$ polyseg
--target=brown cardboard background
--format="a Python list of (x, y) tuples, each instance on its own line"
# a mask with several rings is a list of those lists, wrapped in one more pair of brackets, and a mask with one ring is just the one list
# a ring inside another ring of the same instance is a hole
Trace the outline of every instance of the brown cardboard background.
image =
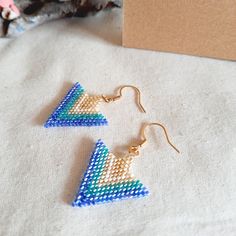
[(164, 51), (219, 58), (236, 60), (236, 0), (124, 0), (124, 16), (123, 39), (123, 45), (127, 47), (142, 48)]

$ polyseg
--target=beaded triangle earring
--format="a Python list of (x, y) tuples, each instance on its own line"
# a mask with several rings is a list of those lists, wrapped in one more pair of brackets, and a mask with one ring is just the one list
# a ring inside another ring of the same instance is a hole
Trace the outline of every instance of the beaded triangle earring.
[(157, 125), (161, 126), (164, 130), (168, 142), (178, 153), (179, 151), (169, 140), (165, 127), (158, 123), (152, 123), (144, 126), (142, 134), (143, 138), (141, 143), (136, 146), (131, 146), (127, 155), (123, 157), (117, 157), (109, 151), (109, 150), (102, 140), (98, 140), (95, 148), (91, 156), (89, 163), (78, 192), (75, 199), (71, 205), (75, 207), (80, 207), (100, 204), (101, 203), (105, 203), (128, 199), (143, 197), (149, 194), (149, 192), (145, 186), (130, 173), (131, 164), (134, 158), (139, 155), (139, 148), (147, 141), (144, 133), (144, 129), (149, 125)]
[(138, 104), (142, 112), (146, 112), (140, 102), (140, 91), (136, 87), (129, 85), (120, 87), (118, 93), (119, 91), (119, 96), (113, 96), (111, 97), (102, 95), (98, 96), (91, 96), (87, 94), (82, 86), (77, 82), (71, 89), (59, 105), (51, 115), (46, 122), (44, 126), (47, 128), (51, 127), (70, 126), (103, 126), (108, 124), (108, 122), (104, 115), (99, 112), (98, 107), (99, 103), (104, 102), (108, 103), (116, 101), (122, 97), (122, 90), (126, 87), (130, 87), (134, 89), (137, 93), (138, 97)]

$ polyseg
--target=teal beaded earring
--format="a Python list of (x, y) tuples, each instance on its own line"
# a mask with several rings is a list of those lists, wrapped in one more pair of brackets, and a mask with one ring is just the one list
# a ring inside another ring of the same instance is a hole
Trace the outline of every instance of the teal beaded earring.
[(122, 157), (117, 157), (109, 151), (109, 150), (102, 140), (98, 140), (96, 144), (95, 148), (91, 156), (89, 164), (85, 173), (79, 190), (74, 201), (73, 200), (72, 206), (76, 207), (80, 207), (105, 203), (128, 199), (143, 197), (149, 194), (149, 192), (145, 186), (130, 173), (131, 164), (134, 158), (140, 154), (139, 150), (147, 141), (144, 131), (147, 126), (156, 125), (160, 126), (163, 129), (168, 143), (179, 153), (179, 151), (170, 141), (166, 130), (164, 126), (158, 123), (151, 123), (144, 126), (141, 133), (142, 139), (139, 145), (132, 146), (128, 149), (128, 153)]
[(87, 94), (82, 86), (77, 82), (68, 93), (63, 100), (48, 119), (44, 126), (47, 128), (51, 127), (72, 126), (100, 126), (107, 125), (108, 122), (104, 115), (99, 112), (98, 107), (99, 103), (104, 102), (108, 103), (113, 102), (119, 100), (122, 96), (122, 90), (128, 87), (133, 88), (137, 94), (137, 99), (138, 97), (137, 103), (139, 107), (142, 112), (146, 112), (141, 103), (140, 98), (140, 93), (139, 89), (133, 86), (129, 85), (123, 86), (119, 88), (117, 96), (107, 96), (103, 95), (97, 96), (91, 96)]

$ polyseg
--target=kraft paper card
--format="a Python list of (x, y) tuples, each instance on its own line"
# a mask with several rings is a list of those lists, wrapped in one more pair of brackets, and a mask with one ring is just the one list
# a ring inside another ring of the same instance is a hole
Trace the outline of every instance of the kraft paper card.
[(134, 0), (124, 0), (124, 17), (123, 40), (123, 45), (127, 47), (139, 48), (187, 54), (232, 60), (236, 60), (236, 0)]

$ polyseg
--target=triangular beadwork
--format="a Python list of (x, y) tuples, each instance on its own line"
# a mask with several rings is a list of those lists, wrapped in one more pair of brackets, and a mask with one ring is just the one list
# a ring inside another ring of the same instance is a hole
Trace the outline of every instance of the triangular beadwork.
[(90, 162), (84, 175), (83, 179), (76, 197), (71, 206), (80, 207), (122, 200), (125, 199), (136, 198), (145, 196), (149, 193), (145, 186), (138, 180), (134, 179), (129, 172), (130, 166), (132, 161), (132, 157), (119, 158), (112, 154), (101, 140), (98, 140), (94, 151), (91, 156)]
[(95, 96), (90, 96), (86, 94), (82, 86), (77, 82), (71, 89), (59, 105), (48, 119), (44, 125), (47, 129), (49, 127), (68, 126), (100, 126), (108, 124), (107, 119), (98, 111), (97, 106), (101, 101), (101, 97)]

